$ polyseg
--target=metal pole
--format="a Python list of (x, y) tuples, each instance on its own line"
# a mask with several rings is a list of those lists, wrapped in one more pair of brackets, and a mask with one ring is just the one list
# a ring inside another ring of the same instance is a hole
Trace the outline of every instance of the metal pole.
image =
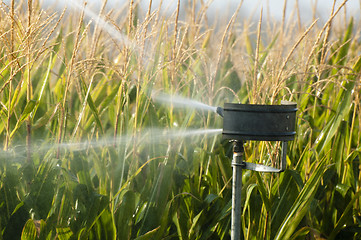
[(242, 170), (245, 165), (243, 161), (243, 156), (244, 150), (242, 141), (234, 141), (233, 146), (233, 156), (232, 165), (233, 169), (232, 190), (232, 201), (231, 224), (231, 240), (240, 240), (241, 228), (241, 201), (242, 179)]

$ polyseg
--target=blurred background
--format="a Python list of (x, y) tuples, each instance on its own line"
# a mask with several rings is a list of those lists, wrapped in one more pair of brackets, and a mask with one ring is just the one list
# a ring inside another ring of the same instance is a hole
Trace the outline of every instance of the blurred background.
[[(240, 16), (245, 18), (254, 17), (258, 19), (259, 13), (262, 6), (265, 15), (270, 18), (281, 20), (283, 16), (283, 10), (286, 6), (286, 18), (295, 15), (300, 14), (301, 21), (305, 24), (310, 23), (315, 18), (319, 18), (321, 23), (328, 18), (332, 9), (333, 0), (290, 0), (286, 1), (282, 0), (260, 0), (256, 1), (252, 0), (244, 0), (242, 4)], [(241, 1), (229, 0), (214, 0), (212, 1), (196, 1), (196, 4), (207, 3), (209, 4), (208, 17), (212, 18), (231, 16), (238, 5)], [(152, 8), (156, 8), (161, 4), (163, 5), (163, 13), (169, 15), (173, 14), (177, 5), (177, 0), (154, 0), (152, 4)], [(359, 19), (361, 14), (361, 1), (357, 0), (349, 0), (345, 9), (348, 17), (352, 16)], [(108, 8), (122, 7), (130, 1), (122, 0), (108, 0), (107, 3)], [(48, 0), (41, 0), (42, 4), (46, 7), (53, 6), (56, 2), (59, 8), (67, 1)], [(87, 0), (88, 4), (95, 9), (101, 7), (102, 1), (98, 0)], [(139, 2), (144, 11), (146, 11), (150, 2), (146, 0), (134, 1)], [(183, 8), (191, 3), (191, 0), (184, 0), (180, 1)], [(336, 0), (337, 5), (341, 4), (342, 1)], [(299, 13), (295, 12), (298, 4)], [(81, 0), (76, 0), (80, 3), (84, 1)], [(9, 0), (4, 2), (10, 2)]]

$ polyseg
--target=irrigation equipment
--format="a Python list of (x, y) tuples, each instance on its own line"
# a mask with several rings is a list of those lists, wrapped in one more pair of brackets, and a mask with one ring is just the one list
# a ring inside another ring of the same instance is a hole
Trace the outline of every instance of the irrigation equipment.
[[(295, 125), (297, 106), (295, 102), (282, 101), (280, 105), (235, 104), (233, 103), (225, 103), (223, 108), (210, 106), (197, 101), (177, 96), (173, 96), (162, 94), (158, 96), (153, 94), (153, 98), (157, 101), (170, 103), (174, 106), (191, 106), (194, 108), (213, 111), (223, 117), (223, 125), (222, 134), (223, 138), (233, 142), (233, 156), (232, 165), (233, 169), (232, 190), (231, 234), (231, 239), (236, 240), (240, 239), (241, 229), (241, 201), (242, 179), (242, 170), (246, 169), (260, 172), (279, 173), (284, 171), (286, 167), (287, 142), (293, 140), (295, 135)], [(248, 140), (263, 141), (278, 141), (282, 143), (281, 155), (279, 164), (280, 168), (273, 167), (244, 161), (243, 158), (244, 151), (243, 142)]]
[[(219, 115), (223, 117), (223, 130), (222, 134), (224, 139), (232, 140), (233, 144), (233, 157), (232, 164), (233, 170), (232, 193), (231, 231), (231, 239), (236, 240), (240, 239), (241, 221), (241, 200), (242, 178), (242, 170), (245, 169), (261, 172), (270, 172), (279, 173), (285, 170), (286, 166), (287, 146), (287, 142), (294, 139), (295, 133), (295, 123), (297, 107), (295, 103), (283, 101), (280, 105), (269, 105), (239, 104), (225, 103), (224, 108), (218, 107), (216, 111)], [(265, 141), (282, 141), (282, 151), (280, 161), (280, 168), (273, 167), (247, 162), (243, 160), (244, 149), (243, 142), (248, 140)]]

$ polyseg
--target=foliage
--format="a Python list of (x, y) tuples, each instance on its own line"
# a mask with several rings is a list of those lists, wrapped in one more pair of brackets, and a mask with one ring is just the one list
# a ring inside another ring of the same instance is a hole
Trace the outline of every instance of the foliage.
[[(89, 22), (89, 13), (82, 7), (60, 13), (42, 10), (36, 1), (20, 2), (16, 6), (1, 4), (0, 35), (0, 133), (3, 145), (0, 154), (0, 239), (230, 239), (231, 179), (231, 145), (215, 135), (181, 135), (188, 129), (220, 129), (222, 120), (213, 113), (189, 108), (178, 109), (155, 101), (152, 96), (161, 92), (195, 99), (213, 106), (218, 106), (225, 102), (276, 104), (283, 100), (296, 101), (298, 106), (297, 136), (289, 146), (287, 159), (288, 169), (282, 174), (261, 174), (244, 170), (242, 201), (242, 239), (359, 239), (361, 235), (360, 189), (361, 181), (360, 168), (361, 146), (360, 81), (361, 65), (359, 32), (352, 18), (346, 27), (338, 25), (335, 17), (342, 6), (334, 12), (323, 27), (313, 24), (307, 29), (294, 26), (259, 26), (255, 34), (248, 21), (240, 27), (236, 13), (229, 22), (212, 29), (207, 23), (205, 4), (185, 6), (183, 17), (179, 15), (179, 6), (171, 17), (163, 17), (159, 9), (149, 9), (143, 19), (139, 6), (131, 1), (128, 8), (118, 13), (108, 12), (103, 8), (97, 13), (101, 18)], [(244, 147), (247, 161), (274, 165), (278, 156), (277, 143), (247, 142)]]

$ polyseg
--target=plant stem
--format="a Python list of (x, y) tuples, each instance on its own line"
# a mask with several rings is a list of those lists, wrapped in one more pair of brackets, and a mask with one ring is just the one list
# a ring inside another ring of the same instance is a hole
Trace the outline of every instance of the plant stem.
[[(15, 12), (15, 5), (14, 7), (15, 1), (13, 0), (11, 2), (11, 22), (10, 41), (10, 45), (9, 62), (13, 62), (14, 43), (15, 19), (14, 20)], [(7, 151), (10, 143), (10, 132), (11, 112), (11, 104), (12, 86), (12, 82), (10, 78), (9, 85), (9, 93), (7, 122), (6, 131), (7, 129), (6, 136), (4, 150)], [(14, 76), (13, 75), (14, 70), (13, 68), (13, 64), (11, 64), (10, 67), (10, 77)]]
[[(27, 69), (27, 102), (31, 101), (32, 95), (31, 73), (31, 63), (30, 65), (31, 59), (31, 36), (30, 38), (32, 28), (31, 27), (32, 4), (32, 0), (28, 0), (28, 31), (27, 36), (28, 34), (27, 45), (27, 60), (28, 64)], [(32, 120), (32, 116), (31, 113), (26, 122), (27, 132), (26, 142), (27, 150), (27, 162), (30, 163), (31, 161), (31, 130)]]

